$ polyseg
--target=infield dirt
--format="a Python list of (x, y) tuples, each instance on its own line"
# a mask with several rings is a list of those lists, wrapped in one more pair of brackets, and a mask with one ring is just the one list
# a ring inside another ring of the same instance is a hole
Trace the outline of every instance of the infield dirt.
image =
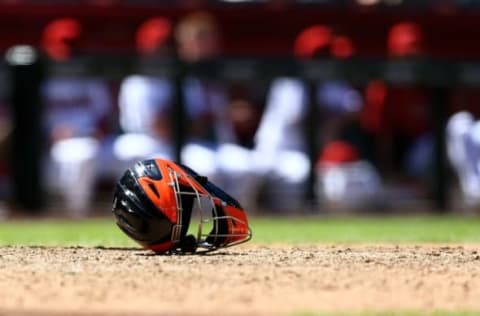
[(360, 245), (248, 245), (227, 249), (205, 255), (181, 256), (153, 256), (150, 252), (137, 249), (24, 247), (0, 247), (0, 315), (241, 315), (280, 315), (298, 312), (337, 312), (411, 310), (424, 311), (445, 310), (480, 311), (480, 245), (424, 245), (420, 246)]

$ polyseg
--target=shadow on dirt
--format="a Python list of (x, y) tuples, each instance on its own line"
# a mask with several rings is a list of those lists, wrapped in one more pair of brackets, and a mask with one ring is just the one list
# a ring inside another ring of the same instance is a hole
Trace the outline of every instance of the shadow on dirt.
[[(92, 248), (95, 249), (110, 251), (146, 251), (141, 248), (131, 247), (112, 247), (100, 246), (96, 246)], [(77, 248), (89, 248), (87, 247), (74, 247)]]
[(235, 252), (221, 251), (216, 252), (214, 251), (210, 252), (206, 252), (184, 253), (167, 253), (159, 254), (149, 251), (147, 251), (143, 253), (138, 253), (135, 255), (140, 256), (149, 256), (147, 257), (154, 256), (163, 256), (170, 257), (168, 256), (189, 257), (218, 257), (225, 256), (234, 257), (243, 256), (247, 256), (248, 254), (247, 252), (243, 253)]

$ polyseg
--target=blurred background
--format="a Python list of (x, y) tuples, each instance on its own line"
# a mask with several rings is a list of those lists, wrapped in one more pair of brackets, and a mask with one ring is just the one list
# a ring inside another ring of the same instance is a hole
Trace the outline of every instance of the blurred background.
[(79, 217), (109, 214), (113, 186), (126, 169), (139, 160), (156, 157), (181, 161), (229, 192), (251, 213), (272, 215), (430, 213), (480, 214), (480, 124), (480, 44), (475, 39), (480, 28), (480, 2), (464, 0), (435, 1), (391, 0), (276, 0), (252, 1), (54, 0), (50, 1), (0, 0), (0, 219), (36, 215)]

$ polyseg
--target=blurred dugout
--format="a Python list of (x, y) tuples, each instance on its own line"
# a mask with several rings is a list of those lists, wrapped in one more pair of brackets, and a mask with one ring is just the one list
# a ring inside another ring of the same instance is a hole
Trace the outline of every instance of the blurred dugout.
[[(432, 166), (425, 166), (435, 158), (434, 128), (428, 125), (435, 120), (430, 112), (435, 101), (428, 96), (429, 90), (413, 85), (394, 88), (382, 80), (351, 82), (334, 78), (302, 78), (303, 74), (288, 75), (277, 74), (253, 81), (252, 77), (238, 82), (215, 78), (215, 71), (208, 68), (194, 74), (196, 66), (223, 60), (221, 35), (212, 16), (205, 13), (195, 13), (173, 27), (167, 19), (159, 17), (140, 22), (136, 35), (138, 60), (119, 72), (128, 75), (116, 84), (119, 91), (104, 79), (72, 73), (61, 78), (51, 76), (43, 85), (45, 105), (45, 129), (49, 136), (47, 184), (52, 195), (59, 193), (73, 216), (84, 216), (90, 209), (95, 187), (101, 178), (114, 179), (136, 160), (153, 157), (176, 158), (177, 127), (172, 119), (179, 108), (183, 110), (184, 146), (180, 152), (183, 162), (209, 177), (248, 205), (256, 206), (260, 194), (267, 197), (263, 206), (277, 213), (288, 213), (302, 209), (309, 176), (316, 176), (319, 203), (327, 201), (357, 207), (363, 193), (369, 208), (384, 192), (385, 180), (398, 180), (402, 187), (409, 190), (406, 197), (431, 198)], [(314, 26), (298, 37), (299, 44), (294, 46), (297, 57), (313, 58), (305, 62), (320, 60), (348, 65), (355, 48), (349, 36), (328, 26)], [(51, 23), (45, 30), (44, 45), (51, 58), (57, 61), (49, 64), (55, 68), (74, 56), (73, 48), (81, 37), (82, 27), (79, 22), (70, 18)], [(159, 75), (147, 67), (157, 61), (177, 58), (182, 61), (182, 70), (177, 76)], [(88, 74), (92, 67), (85, 58), (73, 58), (67, 63)], [(408, 63), (420, 61), (416, 57), (396, 56), (397, 61)], [(399, 36), (409, 46), (417, 40), (404, 34)], [(407, 25), (407, 32), (416, 33), (415, 26)], [(60, 22), (64, 25), (56, 31), (54, 25)]]

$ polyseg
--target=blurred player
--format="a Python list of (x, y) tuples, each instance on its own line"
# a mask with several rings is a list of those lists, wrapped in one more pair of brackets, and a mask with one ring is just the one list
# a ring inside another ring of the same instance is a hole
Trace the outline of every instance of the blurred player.
[[(393, 169), (405, 172), (411, 179), (424, 179), (429, 176), (430, 164), (432, 160), (433, 150), (433, 141), (431, 131), (432, 122), (430, 112), (432, 99), (429, 93), (423, 88), (411, 83), (405, 83), (387, 87), (384, 107), (384, 122), (382, 134), (389, 137), (383, 141), (387, 146), (391, 146), (389, 151), (393, 159)], [(407, 67), (401, 63), (403, 59), (412, 62), (422, 59), (425, 53), (425, 41), (423, 31), (419, 25), (411, 22), (401, 22), (392, 26), (389, 33), (388, 42), (388, 49), (391, 60), (397, 63), (398, 67), (393, 69), (392, 74), (396, 80), (403, 80), (403, 76), (408, 81), (415, 70)]]
[(418, 71), (416, 62), (422, 61), (426, 53), (425, 36), (423, 30), (418, 24), (410, 22), (400, 22), (391, 26), (386, 41), (386, 45), (390, 61), (384, 69), (384, 75), (396, 84), (390, 85), (382, 80), (372, 80), (365, 89), (365, 104), (361, 119), (362, 128), (368, 135), (372, 144), (371, 158), (381, 170), (384, 176), (396, 180), (388, 186), (389, 200), (393, 201), (424, 198), (427, 193), (426, 185), (431, 178), (434, 147), (432, 134), (431, 105), (432, 99), (429, 91), (415, 83)]
[[(236, 145), (238, 135), (245, 131), (245, 113), (249, 113), (249, 105), (241, 101), (230, 105), (229, 91), (226, 83), (189, 74), (182, 82), (182, 91), (187, 123), (186, 143), (182, 149), (181, 162), (216, 181), (228, 189), (240, 187), (236, 169), (245, 170), (245, 166), (233, 163), (241, 150), (241, 146)], [(123, 133), (114, 140), (110, 149), (102, 156), (102, 160), (111, 161), (105, 171), (110, 169), (110, 175), (116, 177), (135, 161), (150, 158), (173, 159), (172, 128), (170, 123), (171, 113), (174, 102), (174, 88), (172, 79), (141, 74), (127, 76), (120, 86), (119, 101), (119, 113), (120, 125)], [(186, 16), (180, 20), (174, 31), (179, 59), (188, 64), (210, 61), (219, 56), (221, 52), (218, 28), (212, 16), (203, 12), (196, 12)], [(140, 26), (137, 35), (137, 44), (138, 52), (143, 59), (165, 58), (169, 56), (169, 43), (171, 36), (171, 27), (167, 20), (158, 17), (146, 21)], [(237, 197), (238, 190), (233, 190), (232, 194)], [(235, 180), (235, 185), (227, 186), (231, 182)], [(234, 129), (242, 125), (241, 131)], [(106, 158), (113, 155), (113, 159)]]
[[(201, 78), (189, 75), (185, 78), (183, 89), (186, 113), (189, 122), (188, 141), (182, 152), (182, 162), (210, 178), (216, 178), (218, 174), (218, 167), (216, 155), (219, 143), (226, 142), (233, 139), (233, 130), (228, 121), (227, 112), (228, 97), (225, 83), (219, 82), (218, 80)], [(220, 56), (220, 35), (216, 24), (212, 16), (203, 12), (197, 12), (183, 18), (176, 27), (175, 35), (178, 48), (178, 55), (181, 60), (189, 64), (207, 61), (211, 61)]]
[[(170, 113), (173, 102), (173, 83), (168, 78), (138, 73), (127, 76), (120, 84), (118, 102), (119, 125), (121, 129), (121, 134), (108, 141), (103, 148), (100, 157), (103, 166), (100, 178), (116, 179), (130, 166), (140, 160), (151, 158), (173, 159), (173, 148), (171, 142), (171, 127), (169, 123)], [(170, 43), (172, 35), (171, 24), (167, 19), (160, 17), (154, 17), (143, 22), (138, 28), (136, 34), (136, 44), (137, 52), (142, 61), (146, 63), (170, 56)]]
[[(238, 84), (222, 82), (214, 79), (189, 75), (185, 79), (183, 89), (186, 112), (189, 124), (188, 139), (182, 153), (182, 162), (217, 182), (248, 208), (250, 207), (251, 178), (254, 173), (252, 169), (252, 153), (251, 149), (254, 135), (259, 119), (259, 109), (251, 100), (252, 91), (245, 88)], [(178, 52), (179, 58), (188, 64), (212, 61), (221, 56), (221, 36), (217, 23), (210, 14), (203, 12), (196, 12), (185, 17), (178, 23), (175, 34), (178, 46)]]
[[(306, 149), (304, 126), (308, 111), (309, 99), (306, 83), (296, 78), (277, 78), (272, 84), (264, 114), (257, 133), (255, 150), (258, 172), (267, 179), (271, 203), (271, 207), (280, 212), (299, 211), (305, 197), (306, 181), (310, 171), (310, 164)], [(314, 106), (318, 107), (319, 117), (318, 116), (320, 146), (325, 145), (339, 138), (350, 120), (357, 115), (362, 108), (363, 102), (361, 95), (346, 82), (338, 80), (317, 82), (315, 94)], [(300, 33), (296, 40), (294, 49), (295, 55), (300, 58), (309, 58), (321, 56), (337, 58), (345, 58), (353, 55), (354, 47), (348, 37), (336, 35), (328, 26), (316, 25), (306, 29)]]
[[(102, 127), (107, 119), (111, 109), (111, 100), (106, 84), (102, 80), (82, 75), (57, 75), (48, 79), (43, 86), (43, 96), (46, 107), (45, 124), (49, 146), (47, 184), (52, 192), (58, 192), (64, 198), (69, 215), (77, 217), (85, 215), (89, 209), (94, 186), (96, 167), (96, 160), (103, 132)], [(50, 22), (44, 29), (42, 43), (44, 50), (51, 59), (59, 63), (70, 61), (75, 61), (78, 46), (82, 33), (82, 26), (77, 20), (69, 18), (63, 18)]]
[[(135, 161), (151, 158), (173, 159), (172, 128), (170, 124), (171, 112), (174, 102), (174, 82), (171, 78), (157, 77), (141, 74), (136, 74), (126, 77), (120, 86), (119, 101), (119, 120), (123, 133), (113, 143), (112, 153), (116, 162), (111, 164), (112, 174), (116, 177)], [(182, 150), (182, 162), (210, 178), (215, 178), (218, 172), (216, 155), (219, 142), (231, 138), (232, 132), (227, 119), (227, 98), (226, 87), (220, 82), (202, 79), (188, 75), (181, 84), (188, 128), (186, 144)], [(211, 60), (220, 54), (219, 34), (215, 22), (209, 14), (200, 12), (188, 15), (181, 19), (173, 31), (170, 24), (166, 19), (158, 17), (146, 21), (139, 27), (136, 38), (138, 54), (144, 59), (169, 58), (169, 43), (173, 34), (177, 45), (177, 52), (179, 59), (186, 63), (194, 63)], [(108, 158), (108, 153), (102, 156)]]
[(469, 111), (459, 111), (451, 116), (448, 120), (446, 130), (447, 154), (450, 162), (457, 174), (464, 203), (467, 208), (478, 206), (480, 203), (480, 171), (479, 167), (480, 157), (480, 121), (476, 120), (474, 116)]

